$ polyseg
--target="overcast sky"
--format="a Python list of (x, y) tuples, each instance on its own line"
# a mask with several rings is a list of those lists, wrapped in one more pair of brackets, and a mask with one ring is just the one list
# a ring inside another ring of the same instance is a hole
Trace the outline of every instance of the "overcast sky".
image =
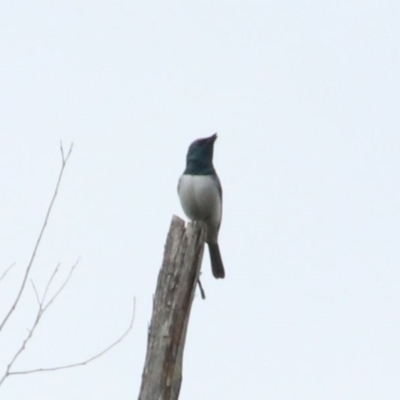
[[(125, 330), (131, 317), (132, 298), (136, 296), (136, 314), (133, 331), (122, 344), (93, 364), (67, 371), (12, 377), (0, 388), (0, 398), (10, 400), (125, 400), (137, 398), (144, 360), (152, 300), (171, 215), (183, 216), (175, 189), (184, 167), (187, 148), (193, 140), (219, 132), (213, 157), (224, 189), (224, 212), (219, 241), (227, 275), (225, 281), (213, 279), (207, 252), (204, 257), (202, 281), (208, 298), (202, 302), (198, 293), (193, 304), (185, 352), (181, 400), (396, 400), (400, 398), (400, 213), (399, 209), (400, 145), (400, 6), (396, 0), (383, 2), (353, 1), (199, 2), (193, 3), (80, 2), (0, 2), (0, 275), (13, 261), (17, 265), (0, 284), (0, 317), (9, 309), (36, 240), (60, 169), (59, 142), (75, 143), (58, 198), (31, 276), (41, 294), (56, 263), (63, 263), (58, 283), (78, 257), (82, 258), (70, 283), (45, 317), (14, 369), (50, 367), (83, 360), (104, 348)], [(30, 284), (20, 305), (0, 337), (0, 376), (31, 326), (36, 310), (36, 298)]]

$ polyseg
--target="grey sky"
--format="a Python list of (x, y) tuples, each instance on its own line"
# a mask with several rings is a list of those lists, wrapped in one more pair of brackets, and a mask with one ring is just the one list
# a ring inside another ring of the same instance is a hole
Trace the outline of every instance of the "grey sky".
[[(206, 254), (202, 278), (208, 300), (195, 299), (187, 340), (181, 398), (193, 400), (321, 400), (400, 399), (400, 298), (399, 205), (400, 7), (397, 2), (250, 2), (148, 4), (114, 2), (50, 3), (0, 3), (0, 272), (15, 260), (17, 267), (0, 287), (0, 316), (8, 308), (39, 231), (60, 168), (59, 141), (75, 146), (32, 277), (41, 291), (54, 266), (60, 261), (66, 269), (81, 255), (81, 263), (67, 289), (51, 309), (16, 367), (23, 369), (58, 365), (86, 358), (112, 342), (129, 324), (132, 296), (138, 299), (134, 331), (118, 348), (89, 366), (68, 371), (10, 378), (0, 390), (0, 397), (9, 400), (42, 400), (131, 399), (137, 397), (144, 358), (151, 303), (171, 215), (183, 216), (175, 189), (190, 141), (218, 131), (214, 161), (224, 189), (224, 215), (219, 240), (228, 278), (214, 281)], [(0, 339), (0, 368), (1, 372), (32, 321), (35, 310), (35, 296), (29, 289), (16, 315)]]

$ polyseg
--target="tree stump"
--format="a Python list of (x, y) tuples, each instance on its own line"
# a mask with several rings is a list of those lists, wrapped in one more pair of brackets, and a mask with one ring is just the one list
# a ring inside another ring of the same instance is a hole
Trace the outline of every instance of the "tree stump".
[(205, 228), (204, 224), (198, 221), (189, 223), (186, 228), (184, 221), (173, 215), (167, 238), (162, 266), (158, 276), (156, 292), (153, 301), (153, 311), (148, 336), (147, 351), (139, 396), (139, 400), (178, 400), (182, 379), (182, 365), (184, 348), (191, 307), (199, 277), (204, 248)]

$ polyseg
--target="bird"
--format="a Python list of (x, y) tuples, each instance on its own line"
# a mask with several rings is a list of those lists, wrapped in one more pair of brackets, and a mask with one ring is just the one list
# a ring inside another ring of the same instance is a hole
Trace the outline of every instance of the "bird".
[(195, 140), (189, 147), (186, 158), (186, 167), (178, 182), (178, 194), (183, 211), (190, 220), (195, 221), (204, 221), (206, 228), (206, 237), (205, 241), (208, 245), (211, 263), (212, 271), (215, 278), (225, 278), (225, 273), (218, 242), (218, 236), (222, 218), (222, 187), (220, 181), (213, 164), (213, 156), (214, 144), (217, 138), (217, 132), (211, 136)]

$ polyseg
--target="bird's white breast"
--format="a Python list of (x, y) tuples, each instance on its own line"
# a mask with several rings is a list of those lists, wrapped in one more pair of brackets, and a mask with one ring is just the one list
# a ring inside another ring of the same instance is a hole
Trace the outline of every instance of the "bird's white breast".
[(208, 175), (182, 175), (179, 181), (178, 188), (178, 192), (182, 207), (186, 215), (192, 220), (208, 220), (219, 227), (222, 215), (222, 205), (220, 193), (218, 188), (218, 184), (212, 176)]

